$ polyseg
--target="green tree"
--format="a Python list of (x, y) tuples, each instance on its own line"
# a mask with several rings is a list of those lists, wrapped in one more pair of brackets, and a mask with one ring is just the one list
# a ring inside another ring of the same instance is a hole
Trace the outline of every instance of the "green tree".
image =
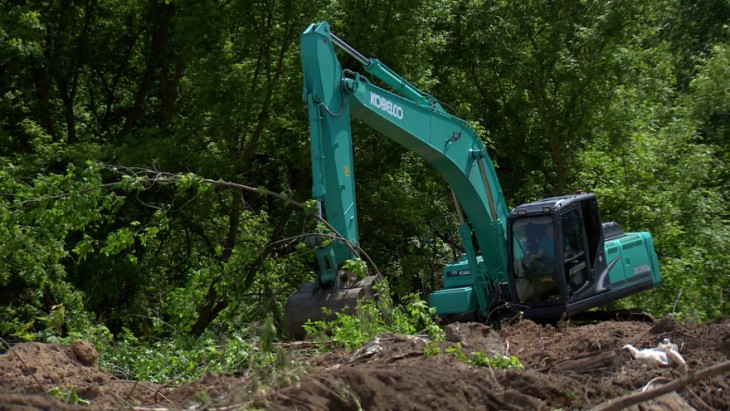
[[(730, 85), (730, 48), (726, 43), (716, 45), (712, 50), (710, 55), (697, 68), (697, 74), (690, 83), (690, 92), (683, 96), (692, 111), (692, 115), (697, 121), (701, 140), (718, 147), (718, 155), (726, 167), (730, 162)], [(727, 189), (728, 176), (726, 173), (718, 183), (720, 187), (724, 186), (726, 198), (730, 198), (730, 193)]]
[(592, 121), (612, 97), (612, 90), (620, 81), (624, 69), (619, 53), (622, 42), (632, 36), (633, 22), (640, 14), (640, 8), (632, 3), (593, 1), (584, 2), (562, 1), (556, 2), (534, 1), (524, 2), (463, 0), (448, 2), (452, 8), (451, 18), (441, 25), (449, 43), (437, 57), (442, 64), (436, 68), (445, 95), (453, 95), (452, 100), (463, 102), (456, 107), (457, 111), (483, 125), (494, 144), (494, 155), (506, 194), (514, 203), (549, 195), (562, 194), (573, 188), (572, 182), (575, 156), (591, 138)]
[[(726, 312), (728, 307), (722, 295), (727, 286), (728, 259), (724, 252), (730, 239), (727, 227), (728, 209), (723, 197), (723, 187), (718, 183), (726, 173), (726, 164), (717, 155), (719, 147), (700, 135), (705, 120), (697, 114), (698, 95), (684, 95), (671, 56), (671, 47), (658, 35), (659, 31), (647, 29), (639, 41), (626, 48), (623, 61), (635, 69), (624, 84), (615, 90), (615, 97), (604, 113), (603, 122), (609, 126), (595, 132), (597, 137), (580, 155), (580, 184), (594, 191), (600, 196), (604, 219), (615, 219), (631, 230), (648, 230), (654, 235), (663, 278), (663, 285), (655, 292), (643, 294), (632, 301), (661, 314), (675, 310), (681, 315), (702, 319)], [(723, 76), (722, 71), (697, 79), (695, 93), (700, 93), (702, 81), (715, 81)], [(656, 27), (656, 22), (650, 19), (644, 23), (649, 27)], [(655, 18), (662, 19), (665, 14), (655, 14)], [(707, 68), (698, 71), (708, 73)]]
[[(605, 216), (631, 229), (650, 229), (655, 235), (666, 285), (642, 299), (658, 311), (670, 310), (679, 295), (701, 302), (695, 315), (703, 318), (728, 309), (711, 301), (727, 301), (727, 250), (728, 70), (727, 1), (627, 3), (477, 0), (339, 1), (335, 2), (175, 0), (17, 2), (0, 0), (0, 287), (3, 334), (44, 325), (29, 323), (63, 305), (68, 328), (78, 328), (92, 320), (107, 324), (114, 333), (127, 329), (144, 338), (233, 330), (268, 313), (279, 323), (283, 302), (315, 269), (311, 251), (295, 242), (317, 224), (288, 200), (306, 201), (311, 185), (307, 124), (302, 112), (298, 35), (310, 23), (327, 19), (337, 34), (368, 56), (376, 57), (485, 131), (484, 136), (511, 204), (580, 187), (598, 192)], [(388, 278), (397, 297), (427, 281), (427, 289), (439, 286), (433, 274), (448, 260), (455, 218), (447, 186), (422, 160), (357, 122), (354, 127), (361, 243)], [(285, 200), (232, 187), (223, 180), (282, 193)], [(363, 72), (356, 61), (342, 54), (344, 67)]]

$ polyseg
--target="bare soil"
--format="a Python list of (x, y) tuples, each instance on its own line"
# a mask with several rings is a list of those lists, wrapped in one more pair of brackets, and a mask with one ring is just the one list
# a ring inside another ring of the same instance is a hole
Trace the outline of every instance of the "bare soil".
[[(720, 318), (704, 324), (680, 324), (671, 319), (663, 319), (652, 324), (641, 322), (606, 322), (590, 325), (561, 324), (557, 327), (524, 321), (496, 331), (475, 323), (450, 325), (447, 330), (447, 341), (440, 343), (442, 354), (423, 356), (425, 339), (395, 335), (386, 335), (355, 352), (339, 351), (320, 356), (298, 344), (283, 344), (293, 357), (307, 362), (311, 372), (296, 383), (277, 389), (266, 389), (244, 376), (208, 373), (194, 382), (177, 386), (162, 386), (144, 382), (119, 379), (96, 365), (93, 347), (82, 343), (68, 346), (34, 343), (17, 344), (0, 356), (0, 410), (173, 409), (228, 409), (373, 410), (455, 410), (478, 409), (491, 410), (590, 409), (609, 400), (641, 390), (652, 380), (655, 387), (682, 376), (673, 368), (655, 368), (633, 359), (622, 347), (629, 343), (639, 348), (654, 347), (665, 337), (678, 345), (691, 373), (730, 360), (730, 318)], [(723, 374), (694, 383), (681, 391), (630, 408), (636, 410), (730, 410), (730, 375)], [(458, 344), (468, 356), (475, 351), (515, 355), (526, 369), (513, 371), (468, 366), (443, 350)], [(76, 405), (61, 401), (46, 394), (53, 386), (66, 393), (74, 388), (79, 397), (89, 401), (90, 405)]]

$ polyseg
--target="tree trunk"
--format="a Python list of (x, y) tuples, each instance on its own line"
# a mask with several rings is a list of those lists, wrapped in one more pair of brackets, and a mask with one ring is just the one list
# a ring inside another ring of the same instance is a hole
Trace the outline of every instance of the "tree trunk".
[(55, 133), (51, 114), (50, 93), (50, 85), (44, 65), (42, 61), (36, 59), (34, 70), (33, 70), (37, 96), (38, 101), (37, 106), (39, 121), (40, 124), (47, 133), (55, 138)]
[(63, 103), (64, 113), (64, 117), (66, 122), (67, 136), (68, 143), (73, 143), (77, 142), (75, 116), (73, 106), (73, 96), (69, 90), (68, 83), (65, 81), (59, 81), (59, 88), (61, 99)]
[(173, 3), (160, 5), (159, 16), (152, 34), (150, 52), (147, 58), (147, 65), (145, 73), (137, 91), (135, 95), (134, 103), (127, 113), (123, 128), (120, 133), (120, 136), (125, 136), (130, 133), (143, 111), (143, 104), (147, 95), (152, 88), (153, 81), (157, 71), (161, 69), (163, 72), (167, 70), (167, 54), (169, 46), (169, 37), (170, 23), (174, 10)]
[[(222, 281), (222, 274), (212, 280), (202, 306), (198, 310), (198, 316), (196, 321), (191, 329), (191, 333), (196, 336), (200, 336), (211, 322), (216, 318), (219, 313), (229, 305), (229, 300), (224, 296), (220, 296), (216, 288), (218, 284)], [(229, 223), (228, 232), (224, 244), (223, 252), (219, 259), (221, 263), (228, 261), (232, 255), (237, 239), (241, 213), (243, 206), (243, 200), (240, 192), (233, 192), (233, 197), (230, 211), (229, 212)]]

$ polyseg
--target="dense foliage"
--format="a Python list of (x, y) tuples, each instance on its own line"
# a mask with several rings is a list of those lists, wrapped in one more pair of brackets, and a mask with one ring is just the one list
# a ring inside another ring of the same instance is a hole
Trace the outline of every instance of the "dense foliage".
[[(127, 0), (23, 2), (0, 0), (0, 227), (0, 336), (12, 338), (47, 335), (52, 314), (64, 316), (51, 330), (55, 336), (107, 332), (123, 344), (239, 336), (268, 315), (279, 326), (284, 302), (313, 273), (313, 253), (298, 240), (318, 226), (305, 204), (310, 188), (307, 121), (302, 112), (298, 35), (309, 23), (327, 19), (338, 34), (367, 55), (374, 55), (422, 89), (428, 90), (482, 130), (510, 205), (580, 188), (598, 194), (604, 219), (618, 221), (628, 230), (650, 230), (655, 238), (664, 281), (661, 287), (631, 300), (658, 315), (667, 313), (699, 319), (730, 313), (730, 206), (730, 137), (730, 4), (729, 0), (586, 1), (426, 0), (388, 1)], [(440, 269), (450, 258), (456, 218), (444, 182), (418, 158), (364, 126), (354, 124), (361, 244), (390, 282), (395, 299), (436, 288)], [(358, 71), (357, 63), (343, 56), (343, 64)], [(229, 182), (260, 189), (244, 190)]]
[(322, 340), (328, 343), (322, 346), (325, 350), (333, 347), (351, 349), (358, 348), (381, 335), (387, 333), (394, 333), (408, 335), (414, 335), (419, 334), (428, 336), (431, 341), (443, 340), (443, 332), (433, 321), (435, 308), (429, 308), (425, 302), (416, 295), (407, 296), (405, 304), (394, 306), (385, 283), (381, 283), (376, 286), (377, 297), (359, 301), (354, 313), (336, 313), (328, 312), (325, 308), (326, 318), (315, 321), (311, 320), (304, 324), (304, 328), (309, 338)]

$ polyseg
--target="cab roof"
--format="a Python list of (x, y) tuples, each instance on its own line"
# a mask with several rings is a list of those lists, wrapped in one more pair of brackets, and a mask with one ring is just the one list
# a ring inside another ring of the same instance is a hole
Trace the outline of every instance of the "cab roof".
[(509, 214), (509, 219), (526, 216), (535, 215), (557, 214), (564, 208), (576, 203), (581, 203), (587, 201), (596, 201), (596, 196), (592, 193), (577, 193), (574, 194), (548, 198), (543, 199), (521, 205), (513, 209)]

